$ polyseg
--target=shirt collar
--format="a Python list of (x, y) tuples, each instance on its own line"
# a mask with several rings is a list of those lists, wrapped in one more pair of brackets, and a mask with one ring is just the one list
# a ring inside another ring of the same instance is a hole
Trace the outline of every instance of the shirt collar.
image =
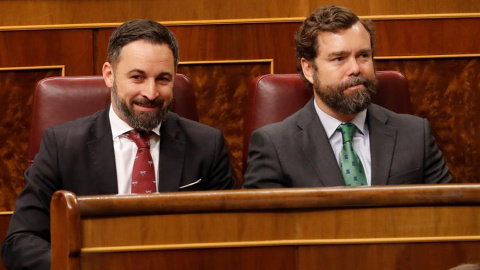
[[(121, 119), (119, 117), (115, 112), (113, 109), (113, 106), (110, 106), (109, 113), (109, 118), (111, 126), (113, 139), (131, 130), (133, 130), (134, 129)], [(160, 132), (161, 122), (158, 126), (151, 130), (155, 133), (160, 136)]]
[[(323, 125), (329, 139), (331, 139), (331, 138), (337, 129), (339, 125), (343, 123), (337, 119), (327, 114), (319, 108), (314, 99), (314, 106), (318, 116), (320, 118), (322, 125)], [(365, 134), (365, 130), (366, 126), (365, 125), (367, 109), (364, 109), (356, 115), (354, 119), (349, 122), (353, 124), (357, 127), (357, 129), (363, 134)]]

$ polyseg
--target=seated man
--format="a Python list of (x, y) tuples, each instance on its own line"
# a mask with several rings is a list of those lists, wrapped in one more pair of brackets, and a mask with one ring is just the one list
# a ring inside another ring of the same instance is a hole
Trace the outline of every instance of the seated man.
[(325, 6), (317, 9), (305, 20), (296, 35), (297, 69), (307, 85), (313, 89), (314, 98), (300, 110), (283, 121), (260, 128), (252, 133), (249, 149), (248, 165), (245, 175), (244, 188), (259, 188), (378, 185), (385, 185), (425, 183), (445, 183), (451, 180), (448, 168), (431, 134), (428, 121), (411, 115), (400, 115), (379, 106), (369, 103), (376, 90), (376, 80), (373, 60), (374, 46), (374, 27), (371, 22), (362, 20), (346, 8), (334, 6)]
[(202, 124), (182, 118), (168, 110), (172, 101), (174, 80), (179, 59), (177, 42), (173, 34), (165, 27), (153, 21), (145, 20), (133, 20), (118, 27), (109, 40), (107, 61), (103, 66), (103, 75), (107, 86), (111, 88), (111, 106), (90, 116), (47, 129), (44, 134), (40, 149), (31, 167), (25, 172), (26, 186), (18, 197), (7, 236), (2, 245), (3, 263), (9, 269), (50, 269), (50, 203), (53, 193), (58, 190), (69, 190), (79, 195), (147, 193), (159, 192), (232, 189), (235, 182), (222, 132)]

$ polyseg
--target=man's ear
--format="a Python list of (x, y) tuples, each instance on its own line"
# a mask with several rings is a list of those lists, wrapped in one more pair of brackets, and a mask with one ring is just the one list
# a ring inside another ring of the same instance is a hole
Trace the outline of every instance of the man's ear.
[(313, 75), (315, 71), (315, 69), (310, 61), (307, 60), (303, 58), (302, 57), (301, 62), (302, 71), (305, 77), (309, 82), (313, 84)]
[(109, 62), (105, 62), (103, 65), (102, 70), (103, 77), (106, 85), (107, 87), (112, 88), (113, 87), (114, 77), (114, 72), (112, 67), (110, 63)]

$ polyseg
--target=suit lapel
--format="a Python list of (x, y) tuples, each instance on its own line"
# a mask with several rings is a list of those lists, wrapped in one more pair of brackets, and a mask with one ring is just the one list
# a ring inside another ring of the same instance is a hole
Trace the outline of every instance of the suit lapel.
[(105, 109), (97, 115), (97, 117), (93, 119), (94, 123), (90, 135), (92, 139), (87, 144), (93, 174), (91, 176), (91, 188), (95, 189), (93, 194), (118, 194), (118, 188), (116, 171), (112, 136), (108, 114), (109, 110)]
[(342, 175), (324, 128), (314, 108), (313, 99), (311, 99), (301, 111), (297, 123), (300, 130), (295, 136), (297, 142), (310, 162), (318, 177), (321, 186), (340, 186), (345, 185)]
[(397, 128), (387, 125), (388, 119), (384, 112), (378, 110), (377, 106), (372, 104), (368, 109), (367, 119), (369, 127), (370, 137), (371, 165), (371, 185), (386, 185), (393, 157), (393, 153), (397, 134)]
[(166, 118), (161, 127), (160, 157), (159, 172), (159, 192), (163, 192), (178, 191), (180, 184), (183, 168), (185, 153), (186, 142), (182, 135), (181, 130), (177, 122), (179, 118), (176, 114), (168, 113)]

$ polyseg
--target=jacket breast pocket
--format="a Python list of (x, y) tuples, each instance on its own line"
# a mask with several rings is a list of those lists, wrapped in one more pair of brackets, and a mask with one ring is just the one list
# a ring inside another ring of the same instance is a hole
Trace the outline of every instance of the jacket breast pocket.
[(187, 184), (180, 186), (179, 189), (181, 191), (187, 191), (198, 190), (198, 185), (199, 187), (202, 181), (202, 180), (201, 178), (197, 180)]

